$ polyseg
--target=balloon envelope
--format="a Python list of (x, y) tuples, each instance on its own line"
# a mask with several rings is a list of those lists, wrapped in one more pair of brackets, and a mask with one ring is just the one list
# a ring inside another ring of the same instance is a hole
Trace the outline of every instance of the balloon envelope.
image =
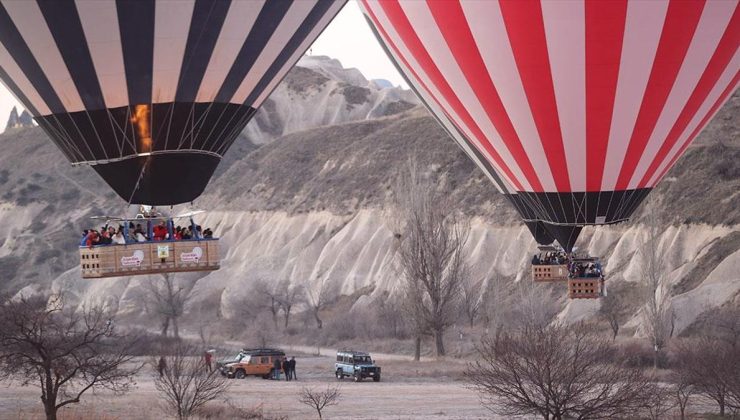
[(221, 158), (270, 93), (341, 8), (345, 1), (317, 0), (285, 1), (137, 0), (18, 1), (4, 0), (0, 2), (0, 79), (24, 105), (71, 162), (90, 164), (125, 201), (159, 205), (189, 202), (202, 193)]
[[(661, 179), (737, 86), (740, 67), (740, 14), (737, 1), (478, 1), (359, 1), (372, 28), (401, 73), (453, 138), (513, 203), (539, 241), (555, 238), (570, 251), (583, 225), (609, 224), (626, 220)], [(550, 235), (539, 232), (544, 225)]]

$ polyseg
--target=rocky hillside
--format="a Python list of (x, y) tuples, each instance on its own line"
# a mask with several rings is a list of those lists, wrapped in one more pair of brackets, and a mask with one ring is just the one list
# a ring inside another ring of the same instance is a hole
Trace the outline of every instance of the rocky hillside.
[(253, 143), (261, 145), (283, 135), (311, 128), (353, 121), (367, 120), (398, 113), (411, 108), (420, 102), (411, 91), (369, 81), (356, 69), (345, 69), (338, 60), (323, 56), (303, 56), (282, 82), (265, 102), (245, 131), (245, 137)]
[(216, 173), (216, 178), (227, 170), (231, 165), (256, 148), (281, 136), (298, 131), (324, 126), (353, 121), (363, 121), (400, 113), (420, 103), (412, 91), (368, 80), (356, 69), (345, 69), (339, 61), (325, 56), (303, 56), (298, 63), (286, 76), (260, 108), (255, 116), (224, 158)]
[[(190, 311), (201, 317), (232, 316), (256, 279), (289, 280), (315, 290), (324, 287), (347, 295), (374, 286), (374, 293), (397, 288), (394, 260), (397, 245), (387, 222), (393, 181), (412, 155), (436, 182), (440, 190), (451, 196), (471, 219), (471, 234), (468, 246), (475, 276), (520, 281), (525, 278), (529, 256), (535, 245), (528, 231), (516, 221), (518, 216), (422, 108), (414, 107), (406, 92), (373, 82), (327, 58), (307, 57), (287, 78), (246, 131), (241, 144), (231, 150), (219, 173), (195, 205), (210, 210), (201, 225), (213, 227), (222, 238), (222, 270), (206, 275), (178, 275), (178, 280), (194, 297)], [(0, 274), (4, 293), (64, 287), (74, 289), (80, 299), (102, 300), (134, 319), (143, 313), (141, 285), (148, 277), (82, 281), (76, 263), (76, 242), (90, 215), (126, 212), (126, 207), (88, 167), (71, 167), (37, 127), (0, 134), (0, 223)], [(738, 141), (738, 109), (740, 98), (736, 94), (653, 194), (663, 226), (660, 245), (666, 260), (665, 287), (678, 305), (677, 327), (680, 332), (707, 309), (740, 299), (740, 145)], [(632, 223), (585, 230), (578, 245), (606, 260), (610, 292), (622, 296), (625, 304), (634, 306), (641, 262), (636, 252), (645, 235), (640, 209)], [(555, 289), (562, 320), (573, 320), (590, 316), (598, 310), (599, 301), (565, 301), (562, 290)]]

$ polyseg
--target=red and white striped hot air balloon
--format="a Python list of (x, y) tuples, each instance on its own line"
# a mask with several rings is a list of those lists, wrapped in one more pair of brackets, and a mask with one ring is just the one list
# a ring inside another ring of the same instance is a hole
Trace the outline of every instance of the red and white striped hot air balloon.
[(511, 200), (540, 243), (556, 239), (570, 251), (582, 226), (615, 223), (627, 219), (737, 87), (740, 64), (740, 9), (736, 0), (577, 1), (531, 0), (473, 1), (361, 0), (361, 7), (388, 54), (423, 101), (462, 148)]

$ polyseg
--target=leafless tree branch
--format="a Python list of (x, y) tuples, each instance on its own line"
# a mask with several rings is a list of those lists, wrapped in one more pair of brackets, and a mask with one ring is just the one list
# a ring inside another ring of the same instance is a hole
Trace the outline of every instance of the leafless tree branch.
[(445, 356), (443, 336), (446, 329), (453, 324), (458, 315), (462, 282), (469, 274), (464, 248), (468, 238), (469, 226), (455, 211), (450, 200), (438, 193), (430, 181), (422, 176), (415, 161), (410, 161), (408, 170), (399, 177), (396, 195), (397, 232), (400, 243), (398, 258), (404, 283), (404, 292), (408, 311), (414, 321), (418, 344), (422, 334), (430, 334), (434, 337), (437, 356)]
[(546, 419), (633, 417), (645, 409), (654, 386), (651, 380), (638, 370), (629, 368), (618, 362), (611, 363), (616, 354), (610, 340), (604, 338), (585, 325), (563, 326), (556, 325), (546, 326), (531, 324), (511, 332), (501, 332), (497, 336), (484, 339), (479, 347), (479, 360), (469, 366), (467, 374), (473, 388), (481, 393), (488, 407), (497, 414), (505, 416), (522, 415), (539, 415)]
[(155, 387), (160, 394), (169, 412), (181, 419), (187, 418), (197, 413), (205, 404), (218, 398), (227, 390), (230, 384), (225, 376), (221, 375), (216, 369), (210, 370), (203, 363), (197, 348), (179, 342), (173, 348), (171, 354), (161, 356), (164, 361), (162, 374), (155, 378)]
[(309, 406), (316, 410), (320, 420), (322, 419), (322, 411), (327, 407), (336, 405), (339, 403), (341, 396), (340, 388), (338, 386), (334, 387), (329, 386), (323, 391), (319, 391), (309, 387), (303, 387), (300, 392), (298, 401)]
[(65, 306), (64, 294), (47, 297), (23, 298), (13, 300), (5, 298), (0, 304), (0, 370), (6, 380), (20, 380), (21, 384), (37, 386), (41, 389), (41, 397), (47, 419), (56, 419), (58, 409), (70, 404), (79, 403), (84, 393), (95, 389), (107, 389), (116, 393), (125, 393), (134, 385), (133, 378), (140, 367), (134, 363), (131, 351), (137, 338), (120, 334), (115, 327), (113, 317), (99, 306), (84, 307), (76, 310)]
[(144, 283), (146, 291), (145, 300), (146, 307), (150, 310), (160, 319), (162, 336), (167, 336), (170, 327), (171, 325), (174, 338), (179, 338), (179, 320), (182, 316), (187, 302), (192, 298), (192, 294), (188, 293), (182, 286), (176, 282), (174, 273), (165, 273), (160, 276), (153, 276), (153, 281)]

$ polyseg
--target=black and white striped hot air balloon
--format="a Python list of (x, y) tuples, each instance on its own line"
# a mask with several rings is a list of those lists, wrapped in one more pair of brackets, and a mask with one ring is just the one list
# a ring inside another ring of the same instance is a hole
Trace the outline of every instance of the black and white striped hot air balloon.
[(201, 194), (222, 157), (261, 104), (342, 7), (346, 0), (23, 0), (1, 0), (0, 5), (0, 79), (35, 118), (72, 163), (91, 165), (104, 179), (127, 202), (161, 205), (189, 202)]
[(740, 9), (736, 0), (611, 0), (492, 0), (488, 1), (360, 0), (365, 15), (388, 54), (423, 101), (464, 150), (514, 204), (540, 244), (551, 242), (554, 237), (570, 251), (583, 225), (609, 224), (625, 220), (663, 177), (735, 89), (740, 77)]

